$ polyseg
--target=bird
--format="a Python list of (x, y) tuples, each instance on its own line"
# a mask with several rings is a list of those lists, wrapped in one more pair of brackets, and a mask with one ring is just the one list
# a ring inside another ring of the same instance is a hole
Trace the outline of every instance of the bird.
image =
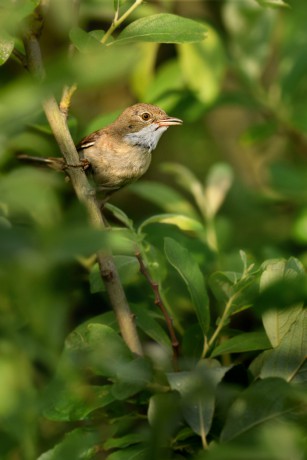
[[(80, 160), (80, 167), (90, 170), (97, 190), (108, 196), (125, 186), (138, 180), (147, 170), (151, 162), (152, 152), (156, 147), (161, 136), (170, 126), (180, 125), (184, 122), (181, 119), (169, 116), (160, 107), (145, 103), (137, 103), (125, 109), (113, 123), (84, 137), (76, 146)], [(22, 154), (17, 157), (21, 160), (48, 166), (53, 169), (64, 172), (68, 166), (63, 158), (52, 157), (44, 158)]]

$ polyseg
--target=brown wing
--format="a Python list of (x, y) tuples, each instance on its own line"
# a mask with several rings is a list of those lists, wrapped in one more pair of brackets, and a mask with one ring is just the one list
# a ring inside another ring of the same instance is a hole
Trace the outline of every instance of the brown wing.
[(90, 134), (82, 139), (76, 146), (77, 150), (79, 151), (93, 146), (99, 137), (102, 135), (103, 129), (100, 129)]

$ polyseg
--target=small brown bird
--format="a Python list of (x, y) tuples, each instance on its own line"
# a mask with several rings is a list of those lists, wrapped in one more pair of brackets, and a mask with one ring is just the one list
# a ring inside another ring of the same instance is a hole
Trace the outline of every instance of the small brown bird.
[[(156, 147), (161, 136), (169, 126), (182, 124), (182, 120), (169, 116), (160, 108), (151, 104), (139, 103), (129, 107), (111, 124), (87, 136), (76, 146), (81, 160), (80, 166), (91, 169), (98, 190), (108, 195), (137, 180), (147, 171), (151, 161), (151, 153)], [(21, 160), (43, 164), (57, 170), (64, 171), (67, 166), (63, 158), (42, 158), (25, 155), (18, 155)]]

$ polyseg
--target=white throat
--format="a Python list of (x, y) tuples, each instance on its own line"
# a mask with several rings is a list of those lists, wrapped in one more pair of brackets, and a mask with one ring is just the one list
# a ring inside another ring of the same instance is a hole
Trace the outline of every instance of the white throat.
[(154, 123), (143, 128), (139, 132), (129, 133), (124, 136), (124, 140), (128, 143), (132, 145), (139, 146), (149, 151), (150, 152), (155, 149), (162, 134), (167, 130), (168, 126), (163, 126), (159, 127)]

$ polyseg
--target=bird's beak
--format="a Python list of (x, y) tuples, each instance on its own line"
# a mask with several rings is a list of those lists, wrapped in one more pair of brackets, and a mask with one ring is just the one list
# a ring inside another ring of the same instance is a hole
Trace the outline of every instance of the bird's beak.
[(159, 127), (176, 125), (180, 125), (184, 122), (181, 119), (173, 117), (166, 117), (165, 119), (159, 120), (157, 124), (159, 125)]

